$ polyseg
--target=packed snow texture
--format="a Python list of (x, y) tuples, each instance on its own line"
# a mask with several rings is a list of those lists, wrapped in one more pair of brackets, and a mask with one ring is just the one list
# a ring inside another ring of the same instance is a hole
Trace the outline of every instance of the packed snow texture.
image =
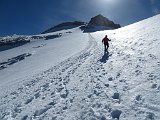
[[(160, 25), (159, 23), (160, 15), (158, 15), (153, 17), (125, 27), (116, 30), (102, 31), (91, 33), (82, 33), (79, 28), (72, 29), (70, 34), (65, 34), (58, 38), (47, 40), (36, 40), (19, 47), (0, 52), (0, 61), (1, 63), (20, 55), (27, 53), (32, 54), (29, 56), (13, 64), (9, 65), (4, 69), (0, 70), (0, 119), (3, 120), (79, 120), (160, 120), (160, 47)], [(104, 52), (101, 40), (107, 34), (112, 41), (110, 43), (109, 52)], [(48, 33), (52, 35), (56, 33)], [(60, 32), (66, 32), (68, 30)]]

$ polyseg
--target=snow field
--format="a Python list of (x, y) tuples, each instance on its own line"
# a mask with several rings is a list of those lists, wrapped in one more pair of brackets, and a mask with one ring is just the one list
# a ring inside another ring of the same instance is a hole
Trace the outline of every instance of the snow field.
[[(70, 54), (64, 58), (57, 56), (61, 60), (58, 62), (48, 64), (48, 69), (42, 71), (37, 74), (32, 75), (26, 78), (22, 77), (22, 75), (18, 85), (12, 78), (11, 80), (5, 79), (10, 83), (9, 85), (2, 81), (2, 85), (0, 97), (0, 119), (5, 120), (15, 119), (16, 120), (91, 120), (160, 120), (160, 81), (160, 56), (159, 52), (160, 38), (158, 34), (160, 31), (160, 25), (158, 21), (160, 17), (159, 15), (117, 30), (101, 31), (89, 34), (78, 33), (73, 35), (68, 35), (69, 39), (75, 40), (79, 38), (84, 39), (86, 44), (89, 41), (88, 45), (83, 43), (83, 49), (78, 49), (74, 54)], [(109, 52), (104, 53), (101, 41), (106, 34), (111, 38)], [(69, 51), (72, 47), (72, 51), (76, 50), (77, 46), (81, 47), (82, 44), (73, 44), (72, 46), (63, 48)], [(45, 53), (51, 50), (50, 47), (43, 49)], [(67, 44), (62, 36), (60, 39), (55, 39), (63, 42)], [(50, 53), (45, 55), (54, 61), (56, 58), (50, 58)], [(12, 89), (5, 89), (4, 87), (12, 85)], [(23, 61), (27, 62), (28, 57)], [(36, 70), (38, 67), (32, 67)], [(49, 40), (45, 43), (48, 45)], [(10, 68), (6, 68), (7, 71)], [(44, 63), (40, 61), (39, 63)]]

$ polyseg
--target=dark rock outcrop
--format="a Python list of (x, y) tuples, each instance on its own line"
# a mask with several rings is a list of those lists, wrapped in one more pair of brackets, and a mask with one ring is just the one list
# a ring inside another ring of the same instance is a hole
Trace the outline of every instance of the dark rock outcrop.
[(109, 27), (115, 29), (122, 27), (118, 24), (116, 24), (112, 21), (111, 21), (107, 18), (101, 15), (98, 15), (92, 18), (91, 19), (88, 25), (88, 27), (93, 26), (102, 26)]
[(85, 32), (93, 32), (101, 30), (103, 30), (116, 29), (122, 27), (118, 24), (116, 24), (112, 21), (111, 21), (107, 18), (101, 15), (98, 15), (92, 18), (91, 19), (88, 24), (84, 27), (85, 26), (81, 27), (84, 31)]
[(7, 36), (9, 37), (6, 37), (2, 38), (4, 37), (0, 38), (0, 46), (9, 45), (15, 44), (18, 43), (26, 43), (31, 41), (27, 38), (29, 37), (21, 36), (13, 37), (11, 36)]

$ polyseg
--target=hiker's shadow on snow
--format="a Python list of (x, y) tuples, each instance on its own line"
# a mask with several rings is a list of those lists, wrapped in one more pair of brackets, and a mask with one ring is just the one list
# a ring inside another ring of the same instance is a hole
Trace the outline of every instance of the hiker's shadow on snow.
[(106, 63), (110, 56), (111, 56), (108, 51), (104, 51), (104, 54), (100, 60), (100, 62), (105, 63)]

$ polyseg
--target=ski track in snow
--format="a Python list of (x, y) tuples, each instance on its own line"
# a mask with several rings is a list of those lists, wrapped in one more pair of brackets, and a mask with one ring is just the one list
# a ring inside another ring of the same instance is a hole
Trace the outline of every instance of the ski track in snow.
[[(89, 39), (89, 43), (87, 47), (82, 51), (40, 74), (36, 75), (32, 78), (25, 80), (26, 82), (22, 86), (18, 86), (16, 90), (1, 96), (0, 103), (0, 119), (5, 120), (75, 120), (114, 120), (118, 119), (123, 120), (141, 120), (142, 118), (145, 120), (159, 120), (156, 118), (160, 118), (160, 86), (158, 82), (160, 78), (158, 73), (155, 73), (150, 70), (144, 70), (146, 64), (151, 67), (156, 67), (157, 71), (160, 70), (160, 61), (154, 54), (148, 53), (148, 57), (142, 55), (144, 55), (143, 51), (136, 49), (137, 45), (139, 47), (146, 42), (142, 40), (141, 44), (131, 42), (127, 40), (122, 41), (123, 43), (118, 46), (116, 42), (111, 45), (112, 52), (106, 53), (103, 54), (100, 45), (94, 38), (95, 37), (88, 33)], [(132, 53), (133, 48), (138, 54), (137, 58), (133, 59), (130, 57)], [(126, 50), (129, 45), (131, 46), (130, 53), (125, 53), (130, 50)], [(152, 63), (148, 63), (148, 60), (152, 60)], [(127, 73), (131, 76), (125, 74)], [(121, 63), (123, 60), (123, 64)], [(151, 64), (156, 63), (158, 64)]]

